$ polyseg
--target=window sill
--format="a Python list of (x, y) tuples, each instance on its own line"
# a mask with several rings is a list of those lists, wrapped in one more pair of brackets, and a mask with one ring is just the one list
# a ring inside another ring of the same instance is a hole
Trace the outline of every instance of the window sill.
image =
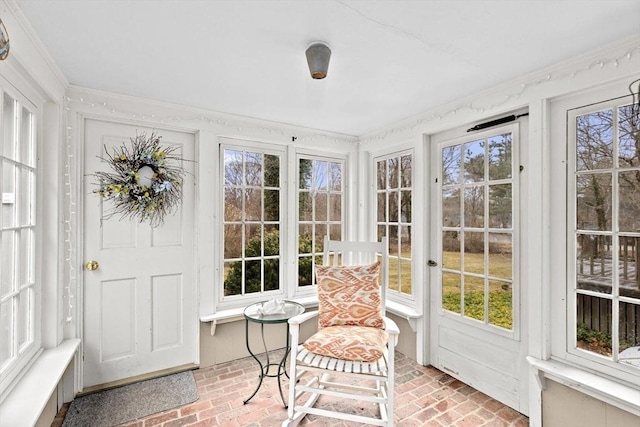
[[(217, 325), (220, 324), (238, 321), (244, 319), (244, 307), (228, 309), (217, 311), (216, 313), (203, 315), (200, 316), (200, 322), (207, 323), (205, 322), (210, 322), (210, 332), (211, 336), (215, 335)], [(301, 298), (286, 298), (289, 300), (294, 301), (303, 305), (307, 308), (314, 307), (318, 305), (317, 296), (312, 296)]]
[(409, 306), (393, 301), (387, 300), (385, 304), (386, 306), (386, 310), (391, 313), (407, 320), (413, 332), (417, 332), (417, 323), (420, 318), (422, 318), (422, 314), (417, 311), (413, 308)]
[(80, 341), (79, 339), (64, 340), (58, 347), (44, 350), (37, 358), (33, 364), (10, 392), (4, 401), (0, 405), (0, 419), (3, 425), (19, 427), (35, 425), (50, 398), (55, 391), (64, 373), (76, 354)]
[(546, 389), (544, 379), (548, 378), (604, 402), (636, 415), (640, 417), (640, 389), (629, 386), (621, 383), (555, 360), (542, 360), (529, 356), (527, 358), (528, 363), (539, 372), (538, 377), (541, 380), (539, 385), (542, 390)]

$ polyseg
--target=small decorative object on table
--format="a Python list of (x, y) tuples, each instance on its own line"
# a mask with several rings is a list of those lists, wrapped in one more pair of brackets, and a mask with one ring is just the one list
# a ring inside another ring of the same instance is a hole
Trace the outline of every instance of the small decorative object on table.
[(260, 306), (257, 310), (260, 315), (284, 314), (285, 314), (285, 301), (279, 299), (273, 298), (265, 302)]
[(163, 224), (166, 215), (175, 211), (182, 198), (182, 191), (183, 179), (185, 172), (182, 166), (183, 159), (174, 153), (179, 147), (160, 147), (160, 137), (154, 131), (149, 137), (144, 133), (132, 138), (130, 147), (124, 144), (120, 147), (115, 147), (110, 154), (105, 146), (106, 158), (100, 158), (111, 167), (112, 172), (97, 172), (93, 175), (97, 180), (98, 188), (92, 191), (104, 199), (113, 202), (113, 208), (105, 215), (107, 219), (114, 215), (120, 214), (121, 218), (136, 217), (142, 222), (148, 220), (153, 228)]

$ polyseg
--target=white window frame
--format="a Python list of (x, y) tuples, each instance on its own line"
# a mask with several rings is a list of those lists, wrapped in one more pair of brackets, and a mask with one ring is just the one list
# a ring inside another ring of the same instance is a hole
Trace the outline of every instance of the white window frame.
[[(0, 400), (7, 394), (12, 383), (34, 359), (41, 349), (41, 321), (40, 317), (41, 307), (40, 297), (42, 289), (40, 270), (41, 258), (40, 244), (41, 240), (40, 220), (41, 180), (40, 162), (37, 155), (40, 150), (40, 139), (39, 135), (42, 124), (42, 112), (23, 93), (4, 78), (0, 78), (0, 92), (2, 96), (0, 103), (0, 118), (4, 119), (4, 93), (8, 95), (22, 107), (24, 107), (33, 114), (34, 122), (31, 126), (31, 132), (33, 132), (33, 149), (31, 165), (27, 165), (20, 160), (13, 163), (19, 167), (33, 171), (35, 175), (32, 183), (31, 214), (31, 224), (21, 224), (15, 228), (32, 230), (33, 245), (30, 249), (31, 262), (30, 263), (30, 283), (27, 287), (32, 289), (31, 313), (29, 315), (29, 339), (18, 348), (14, 341), (12, 351), (17, 353), (3, 365), (0, 375)], [(21, 118), (15, 118), (18, 122), (12, 138), (20, 138), (19, 131)], [(19, 315), (18, 307), (14, 307), (13, 323)], [(20, 203), (21, 196), (14, 194), (14, 203)], [(0, 218), (0, 228), (5, 229)], [(19, 184), (16, 180), (17, 191), (19, 191)], [(0, 164), (0, 173), (2, 173), (2, 164)], [(29, 92), (29, 88), (25, 88), (25, 92)], [(4, 134), (1, 140), (4, 144)], [(16, 333), (15, 326), (12, 335)], [(5, 158), (1, 157), (3, 163)], [(15, 227), (7, 227), (11, 229)]]
[(569, 198), (568, 188), (571, 184), (570, 153), (568, 129), (574, 123), (568, 123), (569, 111), (592, 104), (598, 104), (628, 95), (629, 78), (595, 88), (591, 90), (550, 101), (549, 116), (551, 122), (548, 154), (550, 161), (549, 223), (550, 227), (549, 256), (550, 297), (551, 303), (549, 315), (550, 323), (550, 343), (549, 354), (551, 358), (585, 370), (612, 380), (617, 383), (637, 389), (640, 382), (640, 370), (636, 368), (608, 360), (604, 357), (582, 350), (571, 349), (571, 344), (575, 330), (575, 299), (572, 295), (575, 277), (571, 277), (575, 262), (575, 257), (569, 258), (569, 245), (575, 235), (572, 222), (573, 217), (569, 216), (569, 206), (575, 202)]
[[(371, 196), (372, 216), (370, 220), (372, 224), (373, 236), (377, 238), (378, 220), (377, 215), (378, 201), (378, 194), (383, 192), (388, 195), (388, 187), (379, 191), (377, 187), (377, 166), (379, 161), (386, 161), (391, 158), (396, 158), (400, 159), (404, 156), (410, 155), (412, 160), (411, 176), (412, 222), (406, 222), (398, 221), (398, 226), (410, 226), (414, 236), (419, 235), (420, 230), (415, 221), (416, 195), (416, 173), (417, 157), (414, 147), (394, 147), (394, 150), (382, 153), (376, 153), (371, 158), (370, 171), (371, 169)], [(388, 288), (386, 293), (387, 299), (408, 307), (415, 308), (417, 304), (416, 302), (419, 297), (418, 287), (421, 283), (416, 276), (416, 268), (414, 260), (416, 259), (416, 239), (412, 239), (411, 246), (411, 276), (412, 280), (411, 287), (412, 291), (411, 294), (401, 292), (397, 290)], [(388, 172), (385, 178), (385, 183), (388, 178)], [(384, 221), (387, 226), (390, 221)], [(398, 190), (400, 193), (401, 189), (399, 184)], [(390, 255), (390, 262), (394, 258)], [(386, 208), (388, 212), (388, 201)], [(399, 256), (397, 261), (400, 262)]]
[[(347, 228), (346, 228), (348, 208), (347, 187), (347, 179), (348, 173), (347, 168), (348, 158), (348, 154), (333, 154), (321, 153), (305, 150), (298, 150), (295, 157), (295, 179), (292, 185), (295, 190), (295, 242), (293, 255), (295, 258), (295, 277), (298, 278), (299, 260), (299, 241), (298, 236), (300, 224), (299, 196), (301, 192), (299, 180), (299, 167), (301, 159), (307, 159), (313, 161), (324, 161), (328, 163), (338, 163), (342, 165), (341, 189), (342, 203), (340, 224), (342, 239), (346, 239)], [(295, 280), (295, 289), (294, 294), (301, 297), (313, 295), (317, 295), (317, 285), (315, 281), (314, 267), (312, 267), (312, 285), (299, 286), (298, 280)], [(322, 251), (316, 251), (313, 247), (311, 258), (318, 256), (322, 257)], [(336, 222), (327, 217), (327, 221), (321, 221), (329, 226)], [(304, 222), (315, 227), (316, 222), (312, 220)], [(327, 195), (332, 194), (327, 188)], [(329, 235), (331, 235), (329, 229), (328, 230)], [(322, 240), (318, 243), (322, 244)]]

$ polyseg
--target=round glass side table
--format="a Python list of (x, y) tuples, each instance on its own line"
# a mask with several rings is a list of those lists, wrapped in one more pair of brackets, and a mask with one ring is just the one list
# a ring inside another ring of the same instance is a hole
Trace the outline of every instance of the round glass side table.
[[(262, 310), (266, 301), (257, 303), (247, 306), (244, 310), (246, 347), (250, 354), (256, 361), (260, 367), (259, 382), (255, 390), (250, 397), (244, 400), (244, 404), (250, 401), (257, 393), (260, 388), (265, 377), (277, 377), (279, 390), (283, 403), (286, 409), (287, 405), (282, 389), (281, 382), (282, 373), (289, 378), (286, 368), (286, 361), (290, 351), (289, 319), (303, 313), (306, 309), (301, 304), (291, 301), (284, 300), (284, 313), (267, 314), (263, 314)], [(286, 323), (286, 344), (284, 356), (279, 363), (271, 363), (264, 335), (264, 325)], [(266, 356), (266, 362), (264, 365), (258, 358), (251, 349), (249, 341), (249, 322), (260, 324), (262, 340)], [(272, 366), (277, 368), (277, 373), (272, 374), (268, 372)]]

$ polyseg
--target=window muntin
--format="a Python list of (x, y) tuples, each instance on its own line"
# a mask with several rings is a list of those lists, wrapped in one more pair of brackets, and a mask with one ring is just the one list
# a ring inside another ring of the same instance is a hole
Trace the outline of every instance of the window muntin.
[(30, 107), (18, 97), (3, 91), (1, 109), (2, 128), (0, 150), (0, 185), (2, 193), (0, 224), (0, 245), (2, 257), (0, 268), (0, 376), (3, 384), (7, 378), (12, 377), (33, 351), (36, 345), (36, 281), (35, 277), (36, 229), (36, 115)]
[(461, 317), (477, 320), (488, 326), (514, 331), (514, 265), (517, 254), (514, 242), (516, 229), (514, 212), (517, 181), (515, 170), (514, 141), (515, 130), (502, 129), (488, 135), (444, 146), (441, 151), (441, 210), (442, 308)]
[(380, 158), (375, 159), (376, 177), (376, 215), (377, 239), (388, 235), (389, 245), (389, 290), (398, 294), (413, 296), (412, 279), (412, 237), (413, 155), (410, 151), (403, 153), (396, 153)]
[(569, 344), (570, 351), (579, 351), (637, 367), (637, 357), (631, 348), (640, 345), (640, 230), (640, 111), (619, 99), (606, 104), (594, 105), (572, 112), (569, 122), (573, 137), (570, 146), (573, 169), (570, 173), (569, 200), (573, 200), (574, 215), (569, 219), (573, 237), (569, 239), (569, 259), (576, 267), (569, 269), (574, 284), (571, 301), (574, 308), (575, 324), (570, 325)]
[(282, 240), (280, 233), (283, 228), (281, 203), (284, 199), (282, 195), (282, 153), (256, 149), (245, 149), (241, 147), (221, 146), (223, 185), (223, 270), (224, 298), (250, 294), (257, 294), (282, 290)]
[(314, 284), (314, 277), (315, 266), (322, 264), (323, 243), (324, 237), (328, 233), (330, 240), (342, 240), (345, 214), (344, 203), (344, 161), (340, 159), (325, 158), (316, 156), (301, 155), (298, 159), (298, 189), (297, 193), (298, 217), (297, 263), (298, 267), (298, 286), (307, 287)]

